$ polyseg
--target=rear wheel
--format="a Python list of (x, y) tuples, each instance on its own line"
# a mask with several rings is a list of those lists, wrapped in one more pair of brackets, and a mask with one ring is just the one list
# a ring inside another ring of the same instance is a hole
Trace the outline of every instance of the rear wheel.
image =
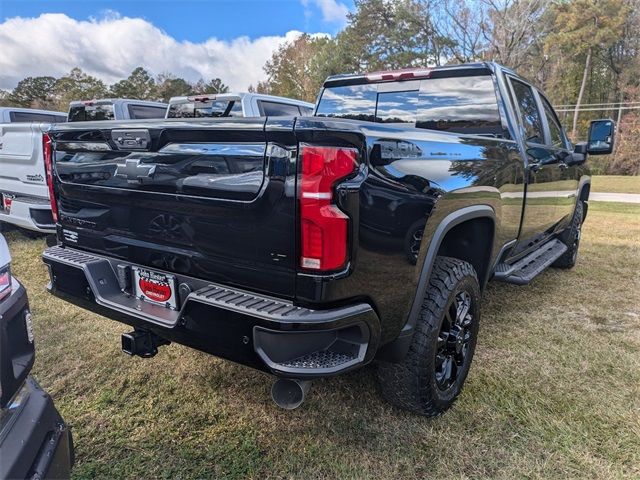
[(401, 363), (380, 363), (378, 370), (378, 376), (383, 396), (391, 403), (401, 408), (426, 416), (436, 416), (447, 410), (459, 395), (469, 370), (475, 349), (480, 321), (480, 287), (475, 270), (469, 263), (449, 257), (438, 257), (435, 262), (408, 353)]
[(583, 212), (584, 210), (582, 202), (579, 200), (576, 205), (571, 224), (561, 235), (559, 238), (568, 247), (566, 252), (553, 263), (552, 266), (558, 268), (569, 269), (575, 266), (577, 260), (579, 245), (580, 245), (581, 229), (583, 222)]

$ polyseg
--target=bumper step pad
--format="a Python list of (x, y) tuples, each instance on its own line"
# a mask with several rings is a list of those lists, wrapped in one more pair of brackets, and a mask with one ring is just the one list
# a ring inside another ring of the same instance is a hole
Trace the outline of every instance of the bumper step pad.
[(494, 277), (495, 280), (518, 285), (525, 285), (529, 283), (538, 275), (547, 268), (567, 250), (567, 246), (557, 238), (544, 244), (530, 254), (513, 264), (502, 263), (496, 266)]
[(281, 366), (286, 367), (300, 369), (320, 369), (335, 368), (352, 361), (357, 360), (357, 354), (347, 354), (328, 350), (324, 351), (317, 351), (280, 364)]

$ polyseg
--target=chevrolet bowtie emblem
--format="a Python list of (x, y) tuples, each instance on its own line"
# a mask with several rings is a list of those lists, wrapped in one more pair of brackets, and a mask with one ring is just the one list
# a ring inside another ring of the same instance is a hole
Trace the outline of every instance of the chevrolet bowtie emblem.
[(141, 163), (139, 159), (127, 159), (124, 165), (118, 165), (116, 171), (116, 176), (126, 178), (128, 183), (143, 183), (144, 180), (152, 178), (155, 173), (156, 165), (149, 165)]

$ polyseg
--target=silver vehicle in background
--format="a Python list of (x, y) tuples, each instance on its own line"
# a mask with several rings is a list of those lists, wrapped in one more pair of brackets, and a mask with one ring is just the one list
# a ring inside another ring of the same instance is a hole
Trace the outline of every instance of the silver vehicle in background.
[(166, 118), (230, 117), (296, 116), (312, 116), (316, 105), (304, 101), (270, 95), (240, 92), (236, 93), (208, 94), (172, 97), (169, 101), (169, 105), (166, 112)]
[(98, 99), (78, 101), (74, 101), (70, 103), (68, 118), (68, 122), (89, 121), (112, 120), (145, 119), (164, 118), (167, 106), (165, 103), (131, 99), (113, 98), (107, 99)]

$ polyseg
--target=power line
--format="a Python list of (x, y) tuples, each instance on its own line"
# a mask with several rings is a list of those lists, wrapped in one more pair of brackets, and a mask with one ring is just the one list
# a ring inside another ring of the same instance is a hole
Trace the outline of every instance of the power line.
[[(585, 111), (604, 111), (611, 110), (615, 111), (622, 110), (631, 110), (640, 109), (640, 105), (636, 106), (626, 107), (612, 107), (590, 108), (585, 108), (579, 107), (578, 113)], [(555, 112), (573, 112), (576, 110), (573, 108), (569, 109), (556, 109)]]
[[(606, 106), (623, 105), (621, 106), (629, 105), (633, 105), (640, 104), (640, 101), (630, 101), (626, 102), (621, 102), (599, 103), (589, 103), (581, 104), (581, 106), (588, 106), (586, 107), (595, 106)], [(562, 104), (560, 105), (556, 105), (556, 107), (561, 108), (572, 108), (576, 106), (576, 104)], [(616, 108), (618, 107), (613, 107)]]

